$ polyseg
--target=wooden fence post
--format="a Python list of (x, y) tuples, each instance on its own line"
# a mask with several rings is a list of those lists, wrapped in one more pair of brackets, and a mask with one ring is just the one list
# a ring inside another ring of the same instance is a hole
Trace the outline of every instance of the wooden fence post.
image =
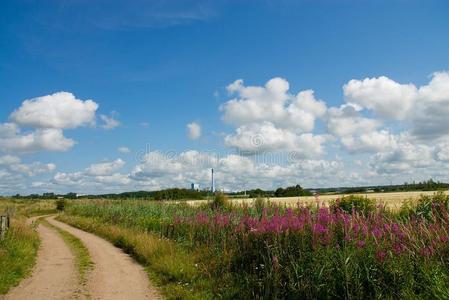
[(3, 238), (5, 236), (6, 232), (8, 229), (10, 225), (10, 218), (8, 214), (4, 215), (0, 215), (0, 237)]

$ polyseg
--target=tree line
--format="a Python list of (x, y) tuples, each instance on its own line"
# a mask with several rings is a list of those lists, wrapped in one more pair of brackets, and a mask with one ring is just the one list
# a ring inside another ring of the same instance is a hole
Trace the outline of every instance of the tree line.
[[(445, 183), (428, 179), (430, 180), (419, 182), (405, 183), (401, 185), (386, 185), (358, 187), (324, 188), (312, 189), (305, 189), (298, 185), (290, 186), (285, 188), (281, 187), (275, 190), (264, 190), (260, 188), (236, 192), (224, 193), (232, 198), (235, 197), (248, 197), (252, 198), (263, 197), (267, 198), (272, 197), (291, 197), (310, 196), (316, 193), (325, 194), (340, 193), (344, 194), (374, 192), (396, 192), (419, 191), (432, 191), (449, 189), (449, 183)], [(128, 199), (151, 200), (173, 200), (194, 199), (199, 200), (204, 199), (211, 195), (211, 192), (207, 190), (196, 190), (181, 188), (171, 188), (155, 191), (138, 191), (93, 195), (79, 195), (72, 192), (65, 194), (46, 193), (40, 194), (32, 194), (24, 196), (19, 194), (12, 197), (14, 198), (45, 199), (78, 199), (82, 198), (97, 199)]]

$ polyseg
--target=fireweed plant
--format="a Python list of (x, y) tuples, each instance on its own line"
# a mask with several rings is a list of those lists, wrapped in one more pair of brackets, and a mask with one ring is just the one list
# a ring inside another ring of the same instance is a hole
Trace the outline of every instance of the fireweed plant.
[[(218, 285), (225, 285), (220, 291), (227, 290), (222, 296), (232, 298), (261, 299), (283, 299), (287, 298), (302, 299), (418, 299), (449, 299), (449, 237), (448, 233), (449, 225), (448, 201), (442, 201), (439, 193), (429, 207), (427, 198), (419, 202), (412, 210), (410, 204), (399, 213), (394, 213), (381, 206), (368, 210), (356, 205), (350, 211), (341, 209), (336, 200), (330, 207), (321, 206), (309, 207), (300, 205), (290, 208), (267, 204), (263, 209), (250, 207), (225, 207), (211, 210), (210, 206), (196, 207), (156, 204), (112, 202), (98, 206), (94, 204), (78, 204), (68, 207), (68, 213), (100, 218), (105, 222), (121, 223), (133, 227), (144, 226), (147, 230), (156, 231), (163, 237), (175, 240), (187, 247), (204, 253), (204, 268), (210, 276), (216, 279)], [(425, 215), (420, 210), (420, 205), (425, 207)], [(147, 218), (153, 221), (144, 223)]]

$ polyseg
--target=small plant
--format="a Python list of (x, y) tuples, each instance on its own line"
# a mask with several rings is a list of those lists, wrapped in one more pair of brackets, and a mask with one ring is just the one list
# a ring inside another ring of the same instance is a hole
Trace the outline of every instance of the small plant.
[(362, 213), (366, 215), (374, 211), (375, 209), (375, 201), (366, 197), (362, 196), (354, 195), (349, 195), (335, 201), (331, 203), (331, 208), (335, 209), (337, 208), (342, 210), (350, 214), (353, 210), (357, 212)]
[(61, 212), (64, 211), (66, 204), (66, 203), (65, 199), (60, 199), (56, 200), (56, 209)]
[(266, 199), (261, 197), (257, 197), (254, 201), (254, 208), (259, 215), (262, 215), (263, 211), (265, 208), (267, 204), (267, 203)]
[(211, 203), (211, 207), (213, 210), (222, 209), (228, 206), (229, 205), (229, 201), (226, 195), (222, 193), (217, 193), (214, 197), (213, 201)]
[(440, 219), (447, 213), (449, 206), (449, 196), (444, 194), (443, 192), (438, 192), (432, 195), (421, 195), (420, 199), (417, 202), (415, 207), (409, 206), (408, 208), (412, 214), (418, 217), (422, 217), (428, 220), (433, 220), (435, 216)]

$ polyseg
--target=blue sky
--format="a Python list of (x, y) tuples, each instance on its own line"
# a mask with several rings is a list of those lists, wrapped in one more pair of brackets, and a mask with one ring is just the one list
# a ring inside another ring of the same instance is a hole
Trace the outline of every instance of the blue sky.
[[(447, 134), (444, 130), (432, 139), (414, 134), (423, 118), (415, 113), (393, 117), (384, 111), (399, 109), (388, 104), (406, 98), (402, 93), (381, 103), (366, 92), (396, 94), (383, 85), (372, 82), (377, 91), (368, 85), (355, 86), (345, 95), (342, 87), (351, 80), (375, 79), (382, 83), (383, 76), (400, 85), (413, 84), (417, 89), (439, 79), (433, 73), (440, 72), (443, 83), (449, 67), (449, 3), (445, 1), (394, 0), (387, 1), (134, 1), (3, 1), (0, 6), (0, 124), (17, 123), (24, 135), (43, 126), (11, 119), (11, 113), (19, 109), (24, 101), (62, 91), (71, 93), (79, 101), (93, 100), (99, 106), (95, 113), (95, 125), (84, 121), (62, 131), (64, 136), (75, 141), (74, 145), (53, 151), (47, 148), (26, 150), (1, 143), (0, 155), (9, 158), (3, 165), (3, 174), (21, 184), (0, 186), (0, 193), (58, 191), (96, 192), (130, 190), (136, 188), (151, 189), (170, 186), (188, 186), (190, 181), (198, 181), (206, 186), (206, 175), (201, 175), (209, 166), (190, 172), (183, 165), (177, 173), (159, 174), (152, 165), (146, 165), (141, 153), (156, 150), (181, 155), (189, 150), (218, 153), (224, 161), (210, 163), (223, 170), (222, 188), (239, 189), (240, 176), (251, 178), (244, 187), (270, 187), (298, 182), (307, 186), (352, 185), (419, 179), (426, 176), (449, 180), (449, 176), (439, 171), (446, 166), (445, 157)], [(240, 90), (230, 94), (226, 87), (238, 79), (244, 79), (244, 86), (261, 86), (277, 76), (289, 83), (289, 96), (312, 88), (316, 100), (324, 101), (327, 111), (316, 118), (313, 129), (298, 131), (298, 124), (285, 124), (278, 119), (237, 120), (235, 116), (226, 122), (227, 103), (232, 99), (246, 100)], [(304, 133), (327, 135), (323, 152), (309, 156), (301, 154), (301, 166), (320, 165), (318, 169), (306, 167), (304, 173), (275, 172), (276, 166), (247, 166), (253, 170), (247, 177), (236, 167), (234, 171), (226, 169), (228, 161), (242, 159), (237, 166), (245, 165), (247, 159), (254, 161), (253, 149), (246, 147), (248, 136), (262, 135), (267, 146), (257, 150), (258, 154), (302, 152), (301, 143), (290, 141)], [(383, 124), (369, 132), (332, 133), (329, 109), (346, 104), (357, 105), (358, 117), (377, 120)], [(371, 140), (380, 133), (395, 145), (387, 149), (355, 147), (349, 140)], [(98, 176), (109, 177), (109, 185), (104, 183), (105, 178), (88, 178), (86, 169), (93, 165), (111, 163), (119, 159), (124, 163)], [(352, 173), (361, 170), (346, 182), (327, 175), (326, 167), (333, 162), (337, 163), (335, 172)], [(266, 122), (283, 131), (286, 137), (272, 142), (267, 131)], [(201, 126), (201, 135), (196, 139), (188, 139), (186, 125), (193, 122)], [(412, 112), (431, 100), (417, 93), (410, 102)], [(102, 128), (101, 114), (118, 121), (120, 125), (110, 129)], [(409, 157), (425, 151), (433, 161), (423, 165)], [(28, 171), (37, 164), (55, 164), (46, 171)], [(449, 96), (443, 93), (438, 100), (443, 107), (449, 104)], [(383, 171), (366, 163), (376, 159), (375, 164), (388, 163)], [(246, 154), (238, 158), (225, 156), (242, 151)], [(131, 153), (118, 153), (118, 147), (128, 147)], [(429, 105), (423, 107), (431, 113), (436, 108)], [(444, 128), (447, 124), (442, 121), (435, 126)], [(157, 166), (163, 169), (168, 158)], [(411, 145), (405, 150), (396, 145)], [(14, 160), (21, 168), (10, 166)], [(26, 165), (28, 172), (18, 172)], [(58, 180), (61, 176), (71, 181)], [(261, 174), (274, 173), (272, 177)]]

